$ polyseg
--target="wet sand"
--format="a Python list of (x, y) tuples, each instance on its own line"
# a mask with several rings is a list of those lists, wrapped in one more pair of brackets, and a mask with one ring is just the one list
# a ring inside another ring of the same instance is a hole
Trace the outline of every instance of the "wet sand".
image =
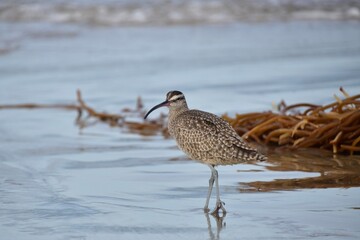
[[(11, 117), (13, 121), (6, 121), (3, 129), (11, 129), (14, 125), (24, 130), (19, 133), (3, 135), (1, 162), (1, 230), (8, 238), (25, 239), (98, 239), (102, 238), (149, 239), (200, 239), (261, 239), (289, 239), (330, 238), (357, 239), (360, 233), (358, 229), (359, 219), (359, 181), (343, 183), (339, 180), (356, 172), (358, 177), (359, 157), (332, 157), (317, 151), (292, 154), (270, 153), (269, 162), (256, 165), (252, 164), (219, 167), (222, 199), (226, 202), (228, 213), (222, 220), (203, 213), (202, 209), (205, 199), (210, 172), (206, 166), (182, 157), (182, 153), (176, 149), (173, 141), (157, 137), (146, 138), (116, 131), (100, 124), (85, 130), (81, 135), (73, 124), (74, 113), (46, 110), (34, 111), (9, 111), (0, 115), (2, 121)], [(334, 174), (333, 182), (324, 186), (311, 180)], [(15, 116), (21, 113), (30, 114), (27, 121), (23, 121)], [(46, 124), (56, 119), (56, 125)], [(355, 168), (348, 169), (349, 164)]]

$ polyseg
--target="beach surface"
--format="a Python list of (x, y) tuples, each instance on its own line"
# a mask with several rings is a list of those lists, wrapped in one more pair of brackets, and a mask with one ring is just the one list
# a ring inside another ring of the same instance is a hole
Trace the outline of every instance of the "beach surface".
[[(210, 172), (207, 166), (189, 159), (177, 148), (174, 140), (165, 138), (161, 135), (145, 136), (99, 122), (82, 129), (75, 124), (77, 111), (54, 109), (2, 109), (0, 113), (0, 228), (2, 239), (251, 239), (360, 239), (360, 156), (334, 156), (329, 152), (317, 150), (304, 150), (293, 152), (268, 149), (268, 162), (218, 167), (221, 195), (228, 211), (226, 217), (218, 218), (203, 213)], [(189, 107), (208, 111), (220, 115), (274, 110), (272, 105), (284, 100), (289, 104), (301, 102), (324, 104), (334, 101), (334, 94), (343, 97), (338, 90), (341, 85), (350, 95), (360, 94), (360, 23), (356, 18), (356, 7), (339, 19), (306, 19), (290, 15), (284, 20), (265, 17), (254, 20), (236, 18), (226, 19), (207, 13), (213, 18), (184, 22), (175, 12), (172, 19), (143, 21), (139, 12), (137, 23), (120, 21), (108, 23), (98, 21), (70, 20), (61, 15), (57, 3), (46, 5), (52, 12), (34, 19), (33, 11), (42, 7), (23, 8), (22, 17), (11, 19), (6, 11), (19, 11), (22, 1), (5, 1), (8, 10), (0, 12), (0, 105), (27, 103), (52, 104), (76, 104), (76, 90), (80, 89), (87, 103), (96, 109), (117, 114), (122, 108), (135, 107), (137, 97), (141, 96), (146, 110), (163, 101), (168, 90), (180, 90), (186, 95)], [(77, 1), (79, 11), (88, 11), (98, 2), (86, 3)], [(151, 114), (150, 119), (167, 112), (165, 108)], [(148, 1), (138, 1), (137, 9), (145, 9)], [(74, 10), (63, 7), (71, 17)], [(199, 3), (198, 9), (207, 8)]]

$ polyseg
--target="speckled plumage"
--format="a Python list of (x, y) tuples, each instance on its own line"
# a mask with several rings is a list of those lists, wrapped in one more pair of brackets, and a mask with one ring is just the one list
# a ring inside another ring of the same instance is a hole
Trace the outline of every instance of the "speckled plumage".
[[(265, 157), (246, 143), (225, 120), (213, 114), (198, 110), (177, 109), (173, 110), (170, 110), (168, 128), (170, 133), (176, 140), (177, 144), (191, 159), (198, 160), (211, 165), (222, 165), (242, 163), (251, 160), (265, 160)], [(181, 111), (178, 115), (176, 111)]]

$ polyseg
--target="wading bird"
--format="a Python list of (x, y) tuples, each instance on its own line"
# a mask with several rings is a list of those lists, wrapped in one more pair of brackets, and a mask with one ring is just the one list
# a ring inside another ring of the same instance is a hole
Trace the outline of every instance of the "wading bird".
[(219, 214), (220, 208), (224, 214), (226, 214), (225, 205), (220, 198), (218, 178), (218, 173), (214, 166), (221, 165), (226, 165), (246, 162), (251, 160), (260, 161), (268, 159), (256, 150), (248, 145), (225, 120), (211, 113), (198, 110), (190, 110), (187, 105), (184, 94), (179, 91), (169, 91), (166, 96), (166, 100), (150, 109), (144, 117), (145, 120), (151, 112), (161, 107), (165, 106), (169, 108), (168, 128), (170, 135), (174, 137), (179, 148), (183, 151), (192, 159), (200, 161), (208, 165), (211, 170), (211, 176), (209, 180), (209, 185), (207, 197), (204, 208), (205, 213), (210, 211), (208, 207), (214, 183), (216, 187), (216, 204), (214, 209), (211, 214)]

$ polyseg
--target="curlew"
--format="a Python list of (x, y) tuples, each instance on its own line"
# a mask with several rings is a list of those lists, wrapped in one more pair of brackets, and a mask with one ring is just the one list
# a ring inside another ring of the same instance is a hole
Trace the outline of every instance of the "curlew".
[(268, 159), (256, 150), (248, 145), (225, 120), (211, 113), (198, 110), (190, 110), (187, 105), (184, 94), (179, 91), (169, 91), (166, 96), (166, 100), (150, 109), (144, 117), (145, 120), (151, 112), (161, 107), (167, 106), (169, 110), (168, 128), (170, 135), (174, 137), (179, 148), (183, 151), (192, 159), (200, 161), (208, 165), (211, 170), (211, 176), (209, 180), (209, 185), (206, 202), (205, 201), (204, 211), (209, 212), (209, 203), (214, 183), (216, 187), (216, 204), (214, 210), (210, 213), (216, 215), (221, 211), (226, 215), (225, 203), (221, 201), (220, 196), (218, 178), (218, 173), (214, 166), (221, 165), (237, 164), (252, 160), (263, 161)]

